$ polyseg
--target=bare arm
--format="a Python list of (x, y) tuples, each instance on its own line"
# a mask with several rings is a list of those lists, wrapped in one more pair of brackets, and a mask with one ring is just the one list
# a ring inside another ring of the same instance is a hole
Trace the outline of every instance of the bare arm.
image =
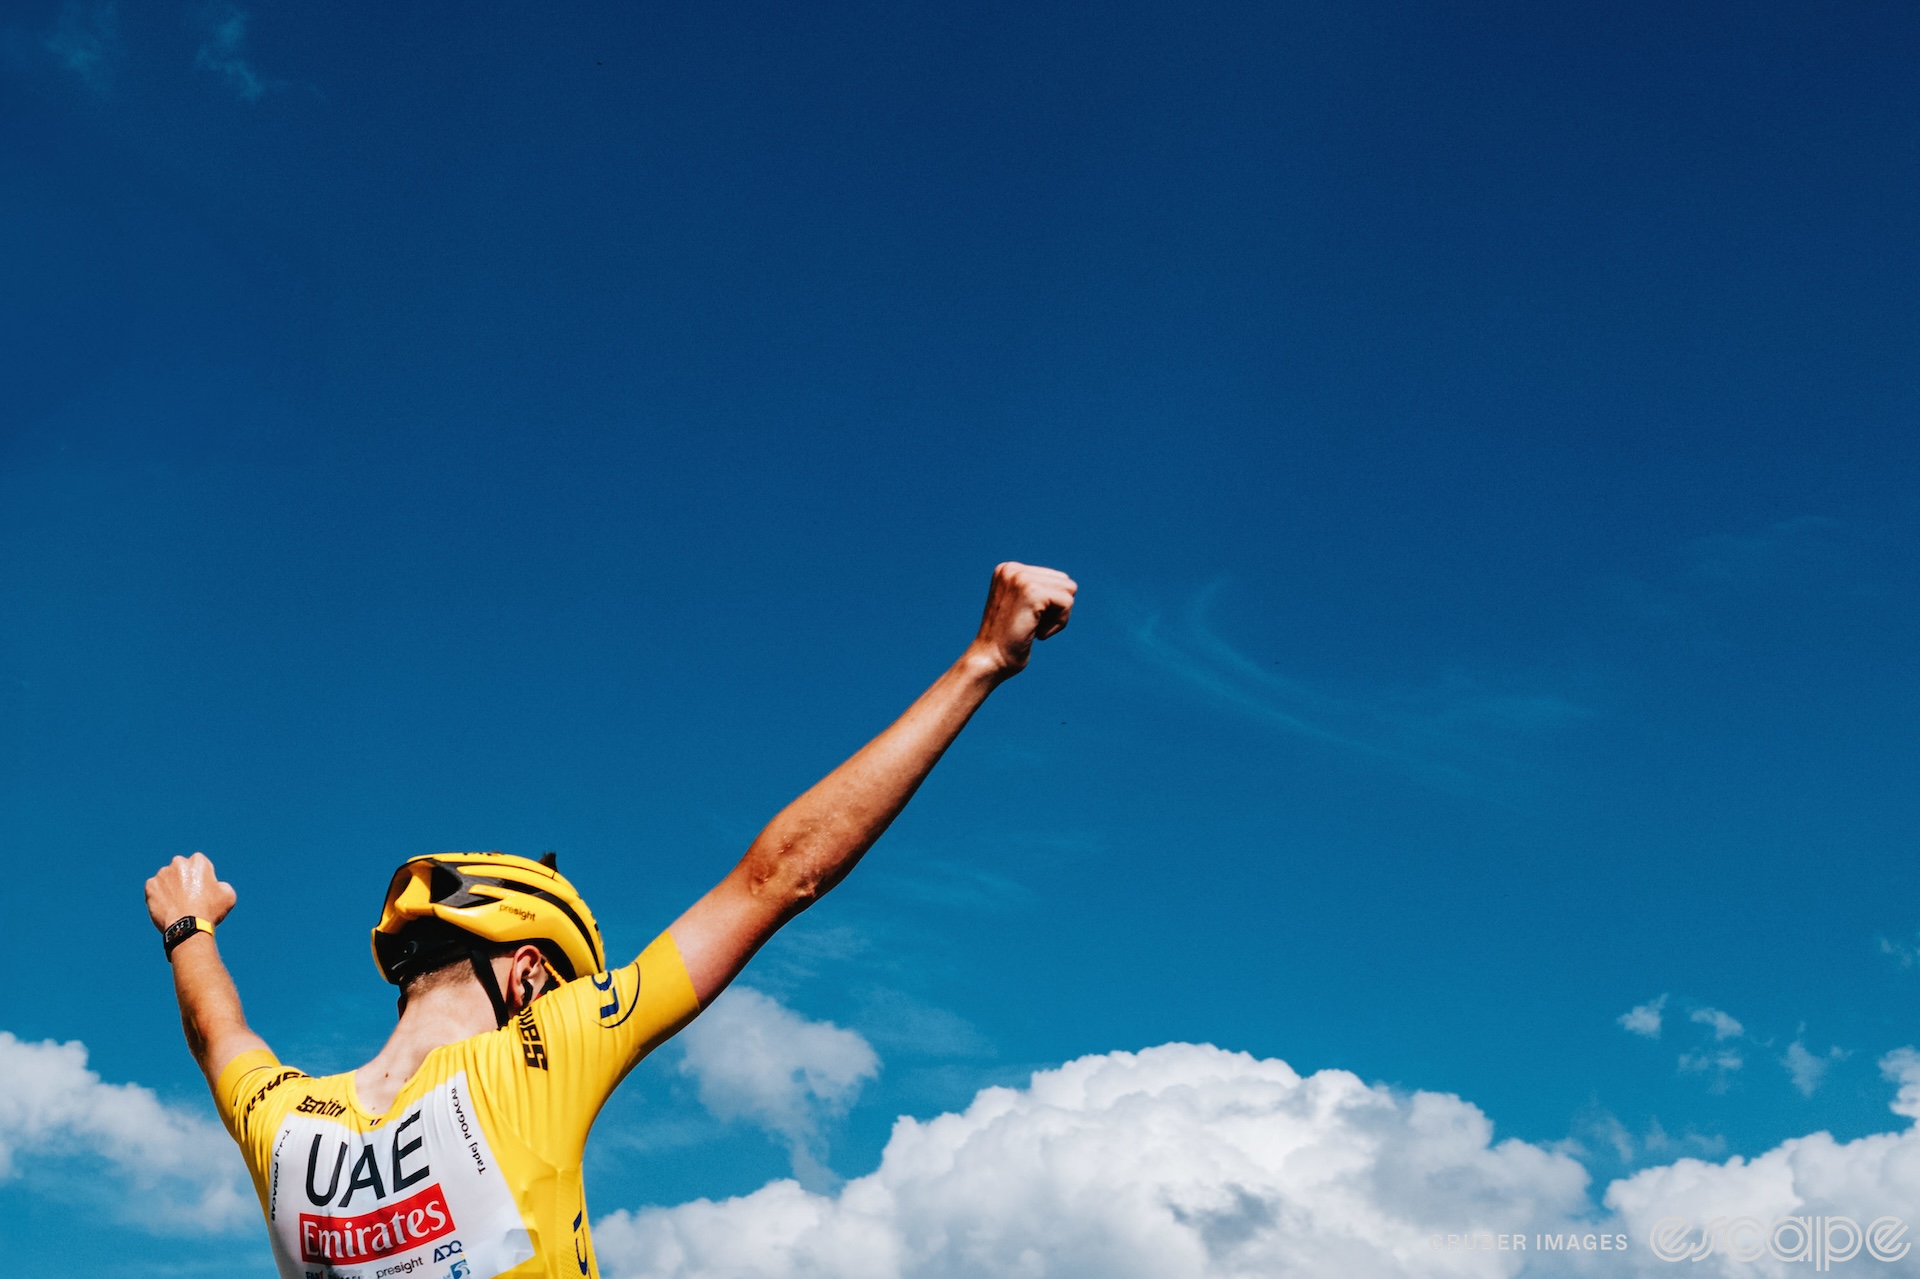
[[(212, 1088), (224, 1068), (241, 1053), (268, 1046), (248, 1028), (236, 988), (210, 934), (200, 933), (177, 945), (171, 957), (176, 995), (188, 1045)], [(146, 901), (155, 927), (163, 930), (183, 916), (198, 916), (217, 924), (226, 917), (238, 899), (232, 886), (218, 880), (211, 861), (198, 851), (190, 858), (176, 857), (146, 883)]]
[(1066, 574), (1009, 562), (996, 567), (979, 633), (960, 658), (886, 730), (783, 810), (762, 831), (730, 874), (676, 921), (670, 929), (703, 1006), (724, 989), (772, 934), (844, 878), (896, 817), (990, 692), (1025, 666), (1033, 642), (1058, 632), (1068, 622), (1077, 586)]

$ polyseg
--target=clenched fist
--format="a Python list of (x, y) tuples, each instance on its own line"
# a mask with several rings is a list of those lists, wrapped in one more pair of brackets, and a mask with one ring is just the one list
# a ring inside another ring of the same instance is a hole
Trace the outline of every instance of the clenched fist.
[(218, 879), (211, 861), (202, 853), (196, 852), (190, 857), (176, 856), (145, 883), (145, 894), (150, 916), (156, 927), (163, 930), (184, 916), (199, 916), (217, 925), (230, 912), (237, 900), (237, 894), (231, 885)]
[(1034, 640), (1045, 640), (1065, 628), (1070, 618), (1077, 586), (1066, 574), (1047, 568), (1007, 562), (995, 567), (981, 625), (973, 644), (988, 655), (999, 675), (1011, 676), (1026, 666)]

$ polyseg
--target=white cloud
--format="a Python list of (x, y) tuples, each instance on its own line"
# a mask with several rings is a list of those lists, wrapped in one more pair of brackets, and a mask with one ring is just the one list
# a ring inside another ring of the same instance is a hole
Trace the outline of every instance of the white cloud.
[(1743, 1036), (1744, 1028), (1740, 1022), (1725, 1012), (1708, 1007), (1695, 1009), (1690, 1015), (1690, 1021), (1711, 1027), (1716, 1042)]
[[(1681, 1159), (1612, 1182), (1597, 1213), (1586, 1198), (1587, 1172), (1568, 1155), (1515, 1140), (1494, 1142), (1491, 1122), (1474, 1106), (1452, 1095), (1395, 1092), (1331, 1069), (1302, 1079), (1285, 1063), (1188, 1043), (1087, 1058), (1035, 1075), (1027, 1089), (986, 1088), (963, 1113), (898, 1121), (877, 1170), (825, 1195), (782, 1179), (743, 1197), (613, 1213), (594, 1226), (603, 1272), (615, 1279), (1081, 1279), (1467, 1279), (1546, 1279), (1561, 1276), (1671, 1276), (1679, 1272), (1647, 1247), (1656, 1222), (1680, 1216), (1697, 1228), (1715, 1218), (1845, 1215), (1865, 1226), (1879, 1216), (1911, 1217), (1920, 1196), (1920, 1131), (1912, 1127), (1841, 1143), (1824, 1133), (1789, 1140), (1754, 1159)], [(1806, 1268), (1772, 1261), (1738, 1262), (1717, 1254), (1683, 1267), (1695, 1279), (1784, 1279)], [(1895, 1113), (1920, 1119), (1920, 1054), (1905, 1048), (1882, 1059), (1882, 1073), (1900, 1085)], [(1626, 1235), (1626, 1252), (1540, 1252), (1534, 1234)], [(1528, 1234), (1528, 1253), (1433, 1248), (1434, 1235)]]
[(696, 1080), (701, 1102), (720, 1119), (748, 1119), (781, 1139), (791, 1153), (795, 1175), (815, 1186), (832, 1178), (820, 1161), (820, 1117), (843, 1112), (857, 1097), (865, 1081), (878, 1075), (879, 1059), (867, 1041), (857, 1033), (827, 1022), (807, 1020), (758, 990), (735, 985), (680, 1036), (686, 1051), (679, 1070)]
[(242, 10), (230, 6), (212, 16), (205, 38), (196, 52), (195, 66), (221, 75), (238, 96), (247, 101), (255, 101), (273, 86), (257, 72), (247, 56), (245, 46), (249, 15)]
[(1662, 1012), (1669, 998), (1666, 993), (1631, 1009), (1617, 1018), (1618, 1024), (1631, 1033), (1649, 1038), (1659, 1038), (1662, 1026)]
[(1895, 1100), (1889, 1107), (1896, 1113), (1915, 1119), (1920, 1119), (1920, 1054), (1910, 1047), (1902, 1047), (1882, 1057), (1879, 1064), (1883, 1077), (1900, 1085)]
[(153, 1092), (136, 1084), (105, 1084), (87, 1066), (87, 1049), (81, 1042), (24, 1042), (0, 1030), (0, 1180), (22, 1175), (35, 1160), (90, 1155), (104, 1160), (114, 1175), (144, 1193), (113, 1196), (149, 1228), (178, 1231), (230, 1229), (257, 1219), (257, 1208), (236, 1148), (221, 1127), (194, 1114), (160, 1102)]
[(1791, 1076), (1794, 1085), (1804, 1096), (1810, 1096), (1818, 1089), (1831, 1065), (1850, 1056), (1847, 1050), (1832, 1046), (1825, 1055), (1816, 1055), (1807, 1049), (1801, 1039), (1797, 1039), (1789, 1046), (1781, 1060)]

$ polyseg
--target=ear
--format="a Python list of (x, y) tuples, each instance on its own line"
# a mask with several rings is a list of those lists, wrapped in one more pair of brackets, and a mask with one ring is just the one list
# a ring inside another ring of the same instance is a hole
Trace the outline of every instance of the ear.
[(544, 993), (556, 983), (541, 951), (529, 943), (520, 947), (513, 953), (510, 963), (508, 983), (515, 1011), (525, 1008), (540, 994)]

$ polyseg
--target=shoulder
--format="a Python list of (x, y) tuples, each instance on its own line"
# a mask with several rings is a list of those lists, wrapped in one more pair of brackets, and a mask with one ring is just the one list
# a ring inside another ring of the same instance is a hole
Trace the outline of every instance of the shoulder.
[(535, 1001), (514, 1020), (524, 1022), (529, 1011), (537, 1021), (553, 1029), (559, 1023), (568, 1029), (612, 1031), (626, 1028), (638, 1012), (643, 1021), (664, 1012), (669, 1021), (698, 1012), (698, 1001), (679, 950), (670, 934), (663, 932), (628, 965), (577, 978)]
[(213, 1089), (216, 1105), (231, 1134), (244, 1145), (252, 1132), (268, 1114), (279, 1115), (291, 1102), (288, 1085), (310, 1078), (303, 1071), (281, 1064), (269, 1050), (259, 1049), (240, 1054), (224, 1067)]

